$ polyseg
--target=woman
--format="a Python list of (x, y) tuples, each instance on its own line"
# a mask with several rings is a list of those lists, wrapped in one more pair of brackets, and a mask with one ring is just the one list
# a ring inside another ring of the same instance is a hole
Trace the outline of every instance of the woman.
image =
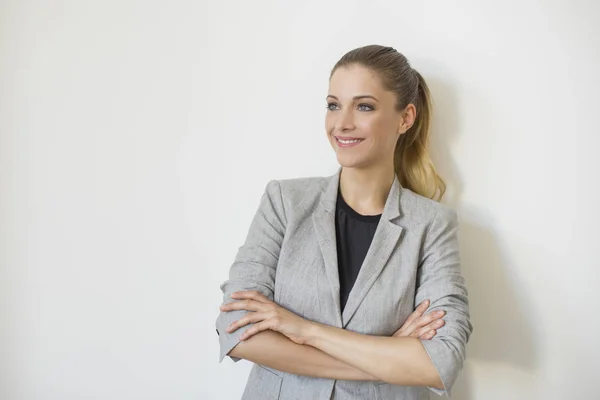
[(423, 77), (410, 66), (406, 58), (393, 48), (373, 45), (349, 51), (334, 67), (330, 75), (326, 122), (327, 135), (341, 168), (331, 177), (271, 181), (267, 186), (245, 242), (230, 269), (230, 277), (221, 287), (225, 298), (216, 325), (221, 347), (221, 360), (228, 354), (235, 362), (242, 358), (255, 362), (242, 398), (246, 399), (423, 399), (429, 390), (448, 395), (465, 359), (465, 347), (472, 331), (465, 282), (460, 271), (457, 212), (438, 202), (446, 191), (427, 154), (430, 114), (430, 95)]

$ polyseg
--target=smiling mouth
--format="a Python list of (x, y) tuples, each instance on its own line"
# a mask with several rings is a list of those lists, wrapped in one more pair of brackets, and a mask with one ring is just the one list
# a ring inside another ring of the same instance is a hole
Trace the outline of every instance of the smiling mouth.
[(362, 142), (365, 139), (359, 138), (343, 138), (335, 137), (337, 143), (342, 147), (349, 147), (354, 146)]

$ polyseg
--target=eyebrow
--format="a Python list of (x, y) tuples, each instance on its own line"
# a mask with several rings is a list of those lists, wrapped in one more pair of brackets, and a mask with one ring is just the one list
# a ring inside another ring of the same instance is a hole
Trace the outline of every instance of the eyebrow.
[[(356, 95), (358, 96), (354, 96), (353, 99), (354, 101), (362, 99), (369, 98), (379, 102), (379, 101), (376, 97), (369, 95)], [(330, 95), (327, 96), (327, 98), (331, 97), (332, 98), (339, 101), (339, 99), (335, 96), (330, 94)]]

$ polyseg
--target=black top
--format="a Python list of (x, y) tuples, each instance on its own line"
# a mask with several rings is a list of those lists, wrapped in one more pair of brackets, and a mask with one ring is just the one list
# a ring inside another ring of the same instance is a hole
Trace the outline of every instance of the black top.
[(339, 189), (336, 206), (336, 215), (335, 220), (338, 263), (338, 269), (340, 284), (340, 299), (341, 311), (345, 306), (350, 292), (354, 284), (371, 243), (381, 216), (382, 215), (361, 215), (349, 206), (344, 200)]

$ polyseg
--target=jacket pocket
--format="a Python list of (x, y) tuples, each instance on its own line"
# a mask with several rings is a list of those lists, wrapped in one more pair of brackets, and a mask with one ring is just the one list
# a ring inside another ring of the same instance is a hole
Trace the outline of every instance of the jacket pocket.
[(283, 378), (273, 372), (258, 364), (254, 364), (251, 370), (242, 398), (242, 400), (279, 400), (281, 387)]
[(385, 383), (380, 383), (375, 385), (374, 384), (375, 398), (377, 400), (392, 400), (396, 399), (417, 400), (429, 400), (429, 394), (426, 388), (415, 386), (402, 386)]

